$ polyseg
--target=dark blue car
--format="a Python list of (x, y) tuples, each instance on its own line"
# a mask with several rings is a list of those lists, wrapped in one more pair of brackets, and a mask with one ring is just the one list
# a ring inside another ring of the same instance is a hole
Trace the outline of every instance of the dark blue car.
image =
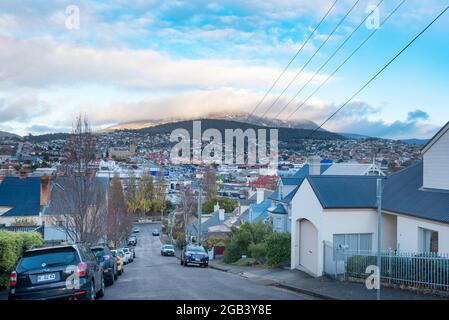
[(181, 265), (186, 266), (189, 264), (194, 264), (199, 265), (203, 267), (207, 267), (208, 266), (209, 258), (208, 253), (205, 249), (204, 247), (196, 245), (189, 245), (184, 248), (184, 249), (181, 254)]

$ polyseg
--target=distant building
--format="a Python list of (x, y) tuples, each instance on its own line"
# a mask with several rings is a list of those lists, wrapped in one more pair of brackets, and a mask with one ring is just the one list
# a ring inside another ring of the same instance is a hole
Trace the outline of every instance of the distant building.
[(112, 147), (108, 149), (108, 153), (110, 158), (117, 159), (125, 159), (136, 156), (136, 147), (133, 143), (128, 147)]

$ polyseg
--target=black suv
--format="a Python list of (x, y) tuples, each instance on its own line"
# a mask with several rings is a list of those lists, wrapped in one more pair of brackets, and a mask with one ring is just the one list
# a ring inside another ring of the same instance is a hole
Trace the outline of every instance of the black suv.
[(117, 278), (117, 263), (115, 259), (112, 254), (112, 253), (107, 245), (98, 245), (90, 248), (96, 257), (98, 262), (102, 268), (103, 274), (105, 281), (111, 286)]
[(93, 300), (104, 295), (104, 282), (103, 273), (95, 257), (90, 248), (82, 244), (66, 245), (62, 246), (37, 248), (26, 251), (23, 256), (19, 261), (15, 271), (11, 272), (10, 283), (9, 299), (14, 300), (18, 299), (27, 300), (37, 299), (41, 300), (46, 299), (88, 299)]

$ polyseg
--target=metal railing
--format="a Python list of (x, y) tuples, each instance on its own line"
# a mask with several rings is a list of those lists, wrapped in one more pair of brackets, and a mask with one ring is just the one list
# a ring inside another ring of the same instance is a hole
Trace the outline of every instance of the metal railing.
[[(399, 252), (392, 250), (381, 252), (381, 283), (424, 289), (444, 291), (449, 291), (449, 254), (437, 253), (421, 253)], [(332, 277), (348, 279), (348, 277), (354, 278), (365, 279), (371, 274), (367, 272), (368, 266), (377, 265), (377, 252), (367, 251), (357, 251), (334, 248), (328, 243), (324, 243), (324, 273)]]

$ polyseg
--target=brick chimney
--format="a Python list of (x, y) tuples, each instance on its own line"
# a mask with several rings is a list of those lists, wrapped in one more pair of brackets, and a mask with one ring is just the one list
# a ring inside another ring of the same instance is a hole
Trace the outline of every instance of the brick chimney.
[(40, 206), (44, 206), (47, 205), (50, 197), (51, 177), (49, 176), (41, 176), (40, 179)]

